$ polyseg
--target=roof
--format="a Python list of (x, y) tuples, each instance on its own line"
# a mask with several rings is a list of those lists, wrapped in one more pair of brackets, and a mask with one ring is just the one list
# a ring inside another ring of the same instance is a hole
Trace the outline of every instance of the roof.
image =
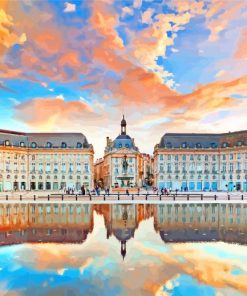
[(38, 148), (42, 148), (47, 147), (47, 144), (50, 143), (52, 148), (58, 148), (62, 147), (62, 143), (65, 143), (66, 148), (89, 148), (90, 146), (84, 134), (80, 133), (27, 133), (5, 130), (0, 130), (0, 145), (6, 145), (6, 141), (10, 141), (9, 146), (19, 146), (23, 145), (25, 147), (32, 147), (32, 143), (35, 143)]
[(159, 148), (210, 148), (238, 146), (247, 145), (247, 131), (240, 131), (225, 133), (214, 134), (212, 133), (168, 133), (164, 134), (159, 143)]

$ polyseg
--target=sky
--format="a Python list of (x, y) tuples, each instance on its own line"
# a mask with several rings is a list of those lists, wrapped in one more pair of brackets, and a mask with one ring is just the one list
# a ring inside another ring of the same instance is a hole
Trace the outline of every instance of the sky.
[(163, 134), (169, 132), (226, 132), (246, 129), (247, 93), (247, 1), (243, 0), (193, 0), (93, 0), (89, 1), (21, 0), (0, 0), (0, 128), (30, 132), (82, 132), (94, 146), (96, 159), (103, 155), (107, 135), (113, 139), (120, 133), (120, 122), (124, 112), (127, 123), (127, 131), (142, 152), (151, 153)]

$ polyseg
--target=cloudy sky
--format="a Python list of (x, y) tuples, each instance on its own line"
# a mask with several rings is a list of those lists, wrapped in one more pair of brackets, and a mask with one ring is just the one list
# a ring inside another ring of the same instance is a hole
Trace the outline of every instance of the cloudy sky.
[(102, 156), (106, 137), (116, 138), (120, 131), (119, 125), (123, 112), (127, 120), (127, 131), (131, 137), (135, 137), (137, 146), (144, 152), (152, 153), (154, 146), (165, 132), (227, 132), (246, 128), (247, 92), (247, 1), (243, 0), (193, 0), (124, 0), (61, 1), (31, 0), (0, 0), (0, 128), (5, 129), (46, 132), (51, 131), (76, 131), (84, 133), (95, 148), (96, 157)]

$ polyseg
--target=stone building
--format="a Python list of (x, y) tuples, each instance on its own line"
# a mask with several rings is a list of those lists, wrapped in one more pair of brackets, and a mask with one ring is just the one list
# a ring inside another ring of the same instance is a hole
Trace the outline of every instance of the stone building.
[(129, 136), (126, 131), (127, 123), (123, 116), (121, 123), (121, 133), (112, 141), (108, 136), (103, 159), (97, 160), (94, 167), (94, 171), (96, 172), (95, 179), (95, 183), (103, 186), (101, 187), (118, 188), (130, 188), (142, 186), (143, 174), (142, 155), (139, 150), (135, 145), (134, 139)]
[(92, 145), (88, 143), (87, 139), (82, 133), (27, 133), (3, 130), (0, 130), (0, 191), (19, 190), (52, 190), (56, 191), (70, 187), (79, 190), (82, 185), (91, 188), (93, 185), (93, 159), (94, 153)]
[(160, 143), (155, 146), (154, 151), (154, 178), (158, 188), (166, 188), (174, 190), (176, 189), (186, 191), (207, 191), (226, 190), (230, 191), (237, 190), (242, 190), (247, 191), (247, 131), (239, 131), (235, 132), (218, 134), (193, 134), (171, 133), (165, 134), (161, 139)]

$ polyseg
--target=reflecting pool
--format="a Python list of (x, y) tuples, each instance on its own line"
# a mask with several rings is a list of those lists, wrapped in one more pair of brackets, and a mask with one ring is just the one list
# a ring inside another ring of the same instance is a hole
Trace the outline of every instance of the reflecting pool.
[(105, 204), (101, 205), (87, 204), (0, 204), (0, 295), (163, 295), (247, 295), (247, 205), (243, 204), (161, 204), (157, 205), (147, 204)]

